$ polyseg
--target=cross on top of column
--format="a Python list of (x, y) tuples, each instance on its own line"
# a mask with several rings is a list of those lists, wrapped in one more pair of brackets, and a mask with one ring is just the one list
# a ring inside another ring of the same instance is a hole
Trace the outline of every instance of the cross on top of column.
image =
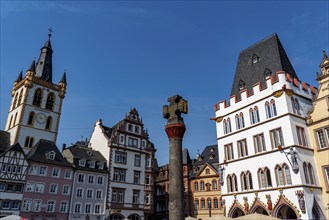
[(168, 119), (168, 124), (177, 123), (183, 123), (184, 125), (183, 119), (181, 116), (182, 113), (187, 114), (188, 112), (188, 102), (178, 95), (174, 95), (176, 96), (169, 97), (167, 101), (171, 104), (169, 106), (165, 105), (163, 107), (163, 117), (167, 119)]

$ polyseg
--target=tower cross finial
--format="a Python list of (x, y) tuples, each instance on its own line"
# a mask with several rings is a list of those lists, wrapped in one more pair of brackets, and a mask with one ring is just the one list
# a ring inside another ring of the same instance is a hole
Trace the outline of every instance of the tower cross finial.
[(48, 33), (49, 39), (52, 35), (50, 34), (53, 32), (52, 27), (49, 27), (48, 29)]

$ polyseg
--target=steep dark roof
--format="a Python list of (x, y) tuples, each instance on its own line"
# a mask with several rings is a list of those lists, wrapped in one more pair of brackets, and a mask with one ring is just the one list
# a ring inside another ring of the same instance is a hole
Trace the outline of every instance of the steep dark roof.
[(105, 132), (105, 135), (110, 139), (112, 135), (112, 131), (113, 129), (109, 127), (102, 125), (101, 125)]
[(101, 162), (106, 162), (106, 158), (98, 151), (92, 150), (94, 149), (84, 147), (80, 147), (76, 145), (73, 145), (73, 146), (66, 148), (71, 152), (74, 157), (75, 158), (80, 159), (93, 160)]
[(184, 148), (182, 154), (183, 160), (183, 164), (191, 164), (191, 161), (188, 149), (186, 148)]
[[(239, 99), (240, 97), (239, 91), (241, 91), (239, 84), (245, 86), (249, 93), (252, 93), (252, 86), (260, 82), (263, 87), (265, 80), (264, 72), (271, 72), (271, 76), (272, 75), (279, 71), (284, 71), (290, 74), (293, 78), (298, 78), (281, 43), (277, 35), (278, 34), (273, 34), (268, 37), (255, 44), (240, 52), (233, 83), (231, 92), (231, 96), (236, 95)], [(253, 61), (254, 58), (255, 64)]]
[(0, 154), (6, 150), (10, 145), (10, 133), (2, 130), (0, 130)]
[(36, 77), (40, 78), (41, 79), (52, 83), (52, 55), (53, 51), (51, 47), (50, 36), (52, 35), (50, 35), (44, 46), (41, 48), (41, 52), (36, 66)]
[(218, 146), (217, 144), (215, 145), (211, 145), (206, 147), (203, 151), (200, 156), (200, 159), (196, 159), (194, 164), (192, 165), (197, 166), (206, 164), (204, 163), (213, 164), (217, 164), (219, 162), (218, 155)]
[[(58, 149), (54, 142), (48, 140), (40, 139), (33, 148), (32, 148), (27, 157), (29, 161), (44, 163), (52, 164), (55, 165), (72, 167), (72, 166), (62, 155)], [(50, 151), (54, 151), (56, 155), (54, 160), (47, 159), (47, 155)]]

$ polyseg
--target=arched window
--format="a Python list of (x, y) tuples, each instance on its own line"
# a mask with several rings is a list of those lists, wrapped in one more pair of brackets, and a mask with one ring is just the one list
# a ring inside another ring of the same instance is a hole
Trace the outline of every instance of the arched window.
[(237, 178), (235, 174), (233, 174), (232, 179), (233, 179), (233, 183), (234, 187), (233, 186), (234, 190), (234, 191), (238, 191)]
[(33, 137), (27, 136), (25, 140), (24, 147), (28, 148), (32, 148), (33, 147), (34, 139)]
[(229, 117), (227, 120), (227, 126), (228, 130), (227, 128), (228, 132), (229, 133), (232, 131), (231, 126), (231, 122)]
[(52, 122), (52, 118), (53, 117), (49, 116), (48, 115), (45, 129), (51, 129)]
[(241, 174), (241, 189), (243, 190), (247, 190), (247, 180), (246, 175), (243, 171)]
[(254, 107), (254, 111), (255, 119), (256, 123), (260, 122), (259, 111), (257, 106)]
[(197, 191), (195, 192), (199, 191), (198, 182), (195, 182), (194, 185), (194, 191)]
[(247, 174), (247, 179), (249, 184), (248, 188), (251, 189), (253, 189), (252, 175), (251, 174), (248, 170), (247, 172), (246, 176)]
[(271, 177), (269, 169), (266, 167), (262, 169), (259, 169), (258, 174), (260, 188), (262, 188), (271, 187), (272, 185), (271, 181)]
[(277, 179), (277, 184), (278, 186), (282, 185), (286, 185), (284, 183), (283, 171), (281, 167), (281, 166), (278, 165), (275, 167)]
[(255, 124), (256, 123), (255, 118), (254, 112), (253, 108), (250, 108), (249, 112), (250, 116), (250, 122), (251, 124)]
[(272, 114), (273, 116), (277, 116), (277, 112), (276, 108), (275, 101), (274, 99), (271, 99), (271, 108)]
[(38, 88), (35, 92), (33, 100), (33, 105), (35, 105), (41, 107), (42, 97), (43, 93), (41, 88)]
[(23, 88), (20, 92), (20, 93), (18, 101), (18, 105), (21, 104), (22, 100), (23, 90), (24, 90)]
[(242, 127), (240, 127), (239, 119), (239, 115), (237, 113), (235, 117), (236, 125), (236, 130), (238, 130)]
[(27, 125), (33, 126), (34, 124), (35, 113), (34, 112), (30, 112), (28, 120)]
[(216, 180), (212, 180), (212, 188), (213, 190), (217, 190), (217, 181)]
[(8, 125), (8, 129), (10, 129), (13, 125), (12, 126), (13, 114), (10, 118), (10, 121)]
[(244, 121), (244, 117), (242, 112), (239, 113), (241, 114), (236, 114), (235, 118), (236, 120), (236, 128), (237, 130), (245, 127)]
[(47, 97), (46, 108), (46, 109), (53, 110), (55, 101), (55, 97), (54, 93), (49, 93)]
[(196, 198), (194, 203), (195, 205), (195, 210), (198, 210), (199, 208), (199, 200), (197, 199)]
[(285, 176), (286, 184), (291, 185), (292, 183), (291, 176), (289, 168), (289, 166), (285, 164), (283, 165), (284, 169), (284, 172)]
[(315, 185), (315, 181), (314, 172), (311, 164), (309, 162), (308, 166), (308, 170), (310, 182), (312, 185)]
[(16, 123), (17, 115), (18, 113), (16, 111), (13, 124), (15, 127)]
[(308, 172), (308, 170), (306, 162), (304, 162), (303, 165), (303, 169), (305, 178), (306, 184), (310, 184)]
[(227, 131), (227, 122), (225, 118), (223, 121), (223, 126), (224, 134), (225, 134), (229, 133)]
[(272, 116), (269, 102), (268, 101), (265, 103), (265, 107), (266, 113), (267, 118), (271, 118)]
[(227, 178), (227, 191), (229, 192), (233, 192), (232, 181), (232, 179), (230, 175), (228, 175)]
[(244, 117), (242, 111), (240, 114), (240, 120), (241, 128), (244, 128), (245, 126), (244, 121)]
[(14, 102), (13, 100), (12, 111), (15, 107), (16, 108), (18, 97), (18, 91), (15, 95)]

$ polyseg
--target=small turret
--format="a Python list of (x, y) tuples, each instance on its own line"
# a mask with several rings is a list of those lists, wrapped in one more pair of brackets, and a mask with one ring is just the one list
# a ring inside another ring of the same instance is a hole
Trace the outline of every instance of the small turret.
[(59, 95), (62, 99), (63, 98), (65, 97), (66, 89), (67, 82), (66, 77), (66, 71), (64, 71), (62, 78), (59, 83), (60, 91)]
[(22, 71), (21, 71), (18, 76), (14, 83), (14, 86), (19, 83), (22, 79)]
[(35, 60), (33, 60), (29, 68), (26, 73), (27, 76), (34, 76), (35, 74), (36, 67), (35, 66)]

